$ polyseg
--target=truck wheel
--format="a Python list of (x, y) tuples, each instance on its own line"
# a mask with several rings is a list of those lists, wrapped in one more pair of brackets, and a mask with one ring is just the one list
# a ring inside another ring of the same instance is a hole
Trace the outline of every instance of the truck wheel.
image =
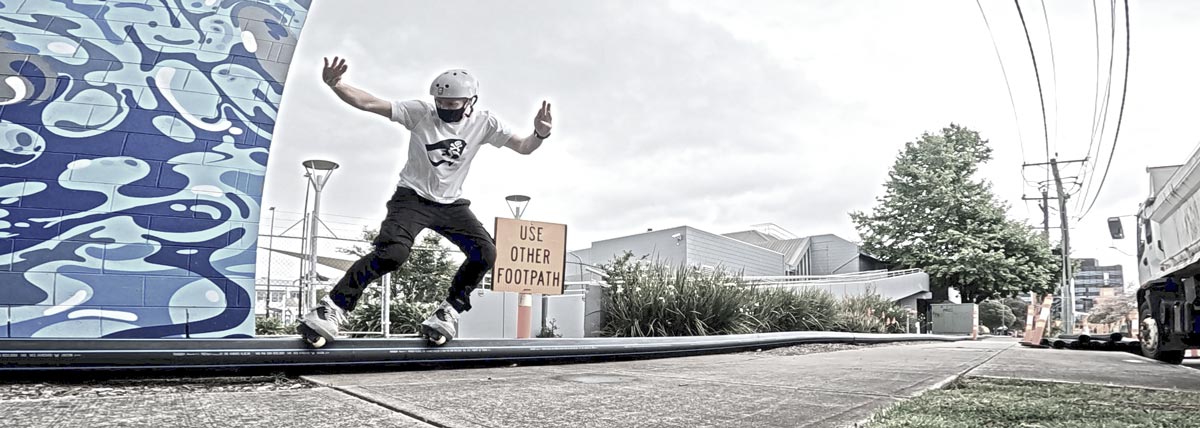
[(1139, 306), (1139, 316), (1142, 320), (1139, 335), (1141, 350), (1144, 356), (1169, 364), (1181, 364), (1184, 358), (1184, 350), (1166, 350), (1162, 349), (1165, 341), (1165, 335), (1163, 334), (1158, 321), (1153, 318), (1149, 301), (1148, 299)]

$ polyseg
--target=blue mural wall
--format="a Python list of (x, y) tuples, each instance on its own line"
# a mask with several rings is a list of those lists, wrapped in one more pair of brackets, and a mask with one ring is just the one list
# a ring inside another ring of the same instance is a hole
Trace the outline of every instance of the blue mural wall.
[(253, 279), (260, 204), (268, 153), (289, 64), (311, 0), (0, 0), (0, 337), (235, 337), (253, 335)]

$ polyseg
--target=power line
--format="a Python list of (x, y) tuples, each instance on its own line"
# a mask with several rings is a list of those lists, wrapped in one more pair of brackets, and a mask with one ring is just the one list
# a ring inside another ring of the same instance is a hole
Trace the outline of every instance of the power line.
[(1118, 120), (1114, 134), (1111, 152), (1107, 164), (1096, 192), (1088, 208), (1078, 217), (1081, 219), (1088, 214), (1098, 199), (1108, 174), (1119, 137), (1122, 121), (1127, 92), (1130, 54), (1130, 27), (1129, 4), (1128, 0), (1124, 0), (1126, 36), (1126, 48), (1125, 71), (1123, 80), (1121, 104), (1119, 110)]
[(1043, 12), (1044, 21), (1046, 25), (1047, 34), (1050, 51), (1052, 70), (1052, 80), (1054, 88), (1052, 94), (1052, 99), (1054, 104), (1055, 114), (1055, 118), (1054, 122), (1056, 131), (1056, 136), (1054, 145), (1056, 153), (1058, 151), (1057, 146), (1058, 133), (1059, 129), (1058, 124), (1059, 107), (1057, 97), (1057, 73), (1056, 60), (1051, 30), (1048, 18), (1048, 13), (1046, 9), (1045, 0), (1041, 0), (1041, 5)]
[[(980, 0), (976, 0), (977, 4), (993, 45), (1002, 73), (1010, 101), (1010, 106), (1012, 110), (1022, 157), (1022, 163), (1027, 160), (1018, 112), (1016, 106), (1010, 82), (1007, 76), (1007, 72), (1005, 67), (992, 29), (980, 2)], [(1027, 185), (1034, 183), (1025, 176), (1025, 169), (1022, 167), (1022, 177)]]
[[(1117, 4), (1116, 0), (1109, 0), (1109, 74), (1108, 81), (1104, 85), (1104, 97), (1100, 105), (1100, 112), (1097, 118), (1098, 129), (1093, 129), (1096, 140), (1096, 158), (1099, 163), (1100, 151), (1104, 150), (1104, 130), (1108, 129), (1109, 117), (1109, 109), (1111, 105), (1112, 87), (1112, 67), (1116, 58), (1116, 37)], [(1082, 207), (1087, 203), (1087, 195), (1091, 193), (1092, 183), (1097, 176), (1093, 174), (1087, 174), (1087, 185), (1084, 197), (1079, 199), (1078, 211), (1082, 211)], [(1096, 165), (1092, 164), (1092, 173), (1096, 170)]]
[[(1096, 70), (1094, 88), (1093, 115), (1088, 148), (1086, 154), (1090, 159), (1092, 156), (1092, 151), (1097, 142), (1096, 137), (1096, 132), (1098, 121), (1097, 116), (1100, 110), (1099, 103), (1100, 105), (1100, 77), (1101, 73), (1100, 50), (1100, 34), (1098, 16), (1098, 10), (1096, 6), (1096, 0), (1090, 0), (1092, 5), (1094, 22)], [(1079, 206), (1081, 202), (1076, 202), (1076, 210), (1079, 210)], [(1084, 174), (1090, 178), (1091, 172)], [(1094, 163), (1089, 165), (1091, 165), (1094, 171)], [(1086, 189), (1084, 195), (1086, 198)]]
[(1111, 104), (1113, 70), (1115, 62), (1116, 26), (1115, 22), (1117, 18), (1116, 0), (1110, 0), (1110, 34), (1109, 67), (1104, 94), (1100, 106), (1101, 110), (1098, 116), (1098, 128), (1095, 136), (1097, 141), (1095, 158), (1098, 164), (1092, 164), (1092, 170), (1088, 176), (1084, 196), (1078, 199), (1076, 212), (1084, 213), (1084, 206), (1088, 204), (1088, 195), (1094, 198), (1098, 197), (1098, 192), (1093, 193), (1095, 181), (1096, 170), (1102, 154), (1104, 137), (1107, 130), (1107, 125)]
[(1046, 160), (1050, 160), (1050, 154), (1048, 133), (1048, 129), (1043, 91), (1035, 55), (1028, 29), (1023, 13), (1019, 4), (1019, 0), (1014, 0), (1022, 24), (1029, 48), (1034, 69), (1037, 83), (1043, 121)]

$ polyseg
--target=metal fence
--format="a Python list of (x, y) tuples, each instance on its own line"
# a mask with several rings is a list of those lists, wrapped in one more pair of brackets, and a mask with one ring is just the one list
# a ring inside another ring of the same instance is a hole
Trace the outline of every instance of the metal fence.
[[(282, 212), (272, 213), (273, 220), (265, 212), (258, 240), (255, 282), (255, 314), (280, 318), (285, 322), (295, 322), (308, 308), (309, 299), (315, 303), (315, 296), (332, 288), (354, 261), (373, 248), (365, 231), (377, 229), (377, 224), (366, 219), (331, 215), (322, 215), (335, 220), (320, 220), (315, 270), (310, 259), (311, 249), (306, 235), (308, 219), (299, 213)], [(385, 297), (382, 303), (382, 332), (351, 332), (358, 334), (386, 334), (389, 322), (390, 287), (382, 287)], [(458, 249), (446, 244), (443, 248), (458, 257), (462, 257)], [(438, 247), (413, 246), (413, 251), (439, 250)], [(372, 286), (390, 278), (386, 276)], [(337, 221), (338, 218), (358, 221)]]

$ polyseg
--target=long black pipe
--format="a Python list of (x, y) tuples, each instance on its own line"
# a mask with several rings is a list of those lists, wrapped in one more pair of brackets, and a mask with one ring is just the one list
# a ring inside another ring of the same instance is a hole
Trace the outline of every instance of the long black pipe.
[(813, 343), (877, 343), (911, 341), (954, 341), (970, 339), (965, 336), (836, 333), (826, 332), (786, 332), (741, 335), (639, 338), (525, 339), (457, 339), (442, 347), (431, 347), (419, 338), (373, 339), (342, 339), (322, 349), (311, 349), (298, 337), (238, 339), (0, 339), (0, 371), (229, 368), (365, 366), (378, 365), (398, 366), (438, 363), (541, 361), (622, 357), (667, 357)]

